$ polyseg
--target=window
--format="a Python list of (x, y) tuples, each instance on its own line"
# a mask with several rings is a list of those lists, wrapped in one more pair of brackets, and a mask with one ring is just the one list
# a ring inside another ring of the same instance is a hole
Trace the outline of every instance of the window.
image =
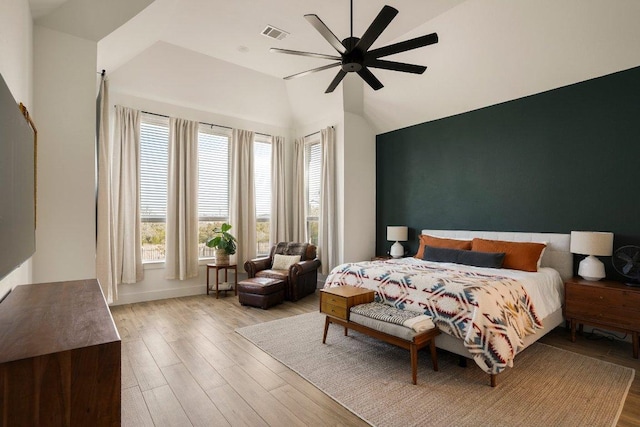
[(306, 202), (306, 225), (307, 237), (311, 244), (318, 245), (320, 205), (321, 169), (321, 147), (319, 141), (312, 141), (305, 144), (305, 170), (306, 192), (305, 198)]
[(268, 255), (270, 250), (270, 224), (271, 202), (271, 147), (270, 138), (262, 135), (256, 135), (254, 141), (254, 183), (256, 203), (256, 225), (257, 255)]
[(198, 196), (199, 235), (198, 237), (199, 253), (200, 258), (214, 257), (214, 249), (206, 247), (206, 241), (213, 236), (213, 230), (220, 227), (224, 222), (228, 222), (229, 212), (229, 130), (212, 127), (208, 125), (200, 125), (198, 144), (199, 181)]
[(165, 259), (165, 237), (166, 227), (168, 140), (169, 134), (168, 119), (143, 114), (141, 118), (140, 139), (140, 197), (141, 221), (142, 261), (160, 261)]
[[(144, 263), (165, 260), (165, 245), (167, 198), (168, 145), (169, 135), (169, 119), (143, 114), (141, 119), (140, 140), (140, 186), (142, 259)], [(205, 243), (213, 235), (213, 229), (228, 221), (229, 213), (229, 173), (228, 160), (229, 130), (201, 124), (198, 136), (198, 165), (199, 175), (198, 179), (199, 245), (199, 258), (213, 257), (213, 249), (206, 247)]]

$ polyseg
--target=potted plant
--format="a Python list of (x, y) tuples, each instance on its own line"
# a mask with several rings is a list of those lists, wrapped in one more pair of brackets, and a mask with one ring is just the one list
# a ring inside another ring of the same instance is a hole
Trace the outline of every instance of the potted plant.
[(225, 222), (220, 227), (214, 229), (214, 237), (207, 240), (206, 245), (211, 248), (215, 249), (214, 255), (216, 265), (222, 265), (229, 264), (229, 255), (235, 254), (236, 250), (236, 238), (228, 232), (233, 227)]

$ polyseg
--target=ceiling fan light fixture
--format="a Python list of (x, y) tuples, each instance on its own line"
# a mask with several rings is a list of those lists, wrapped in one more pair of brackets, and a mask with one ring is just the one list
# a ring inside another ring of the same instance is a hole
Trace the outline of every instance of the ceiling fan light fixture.
[(303, 16), (337, 52), (340, 56), (333, 56), (321, 54), (273, 48), (269, 51), (302, 56), (333, 60), (337, 62), (285, 77), (285, 79), (289, 79), (320, 71), (340, 65), (341, 68), (325, 92), (331, 93), (343, 79), (347, 72), (355, 72), (374, 90), (382, 89), (383, 85), (368, 68), (376, 68), (415, 74), (422, 74), (426, 70), (425, 66), (383, 60), (379, 58), (438, 43), (438, 35), (434, 33), (389, 45), (369, 51), (370, 48), (399, 12), (389, 5), (385, 5), (361, 37), (353, 37), (353, 0), (351, 0), (351, 36), (340, 41), (316, 14), (308, 14)]

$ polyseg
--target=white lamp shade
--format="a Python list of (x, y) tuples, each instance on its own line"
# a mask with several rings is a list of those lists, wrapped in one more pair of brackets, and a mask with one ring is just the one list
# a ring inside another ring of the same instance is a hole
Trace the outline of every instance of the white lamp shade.
[(387, 226), (387, 241), (408, 241), (408, 226)]
[(614, 235), (610, 232), (573, 231), (571, 231), (571, 237), (570, 252), (577, 254), (600, 256), (611, 256), (613, 252), (613, 241)]

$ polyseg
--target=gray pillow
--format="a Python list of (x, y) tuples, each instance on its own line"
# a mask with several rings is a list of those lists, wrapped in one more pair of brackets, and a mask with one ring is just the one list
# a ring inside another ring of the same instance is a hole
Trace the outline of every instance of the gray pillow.
[(491, 268), (501, 268), (505, 257), (505, 253), (495, 253), (466, 250), (443, 248), (429, 246), (425, 246), (423, 260), (438, 262), (446, 262), (455, 263), (472, 266)]

